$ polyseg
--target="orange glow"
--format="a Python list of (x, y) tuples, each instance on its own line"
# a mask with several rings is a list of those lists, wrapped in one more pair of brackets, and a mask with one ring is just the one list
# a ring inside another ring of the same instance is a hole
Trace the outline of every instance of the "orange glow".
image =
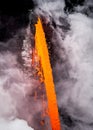
[(61, 130), (60, 121), (59, 116), (57, 103), (55, 91), (55, 88), (52, 75), (52, 71), (50, 63), (48, 51), (46, 42), (45, 37), (45, 35), (43, 29), (42, 24), (40, 20), (40, 19), (39, 17), (38, 22), (36, 25), (36, 28), (35, 43), (37, 54), (39, 56), (41, 64), (42, 72), (42, 74), (44, 78), (43, 81), (44, 79), (44, 85), (45, 83), (47, 97), (48, 103), (48, 113), (50, 118), (52, 130)]

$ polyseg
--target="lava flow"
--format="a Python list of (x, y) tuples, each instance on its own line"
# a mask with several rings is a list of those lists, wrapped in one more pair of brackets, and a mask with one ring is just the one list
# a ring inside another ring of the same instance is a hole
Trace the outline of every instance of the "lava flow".
[[(43, 81), (45, 85), (47, 97), (48, 103), (48, 116), (49, 114), (51, 124), (52, 130), (61, 130), (60, 121), (59, 116), (57, 103), (55, 89), (53, 80), (52, 71), (49, 58), (47, 46), (44, 33), (42, 25), (40, 18), (38, 18), (38, 21), (36, 25), (35, 24), (36, 28), (35, 41), (35, 52), (33, 53), (37, 53), (37, 57), (39, 57), (39, 65), (40, 63), (39, 68), (38, 74), (40, 78), (41, 83)], [(38, 61), (38, 58), (37, 59)]]

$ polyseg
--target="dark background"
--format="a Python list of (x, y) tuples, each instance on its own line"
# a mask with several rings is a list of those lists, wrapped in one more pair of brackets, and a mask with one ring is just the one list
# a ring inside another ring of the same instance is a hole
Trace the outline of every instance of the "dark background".
[(1, 41), (5, 42), (16, 34), (17, 30), (22, 28), (28, 25), (29, 19), (28, 14), (29, 16), (29, 11), (34, 8), (34, 4), (32, 0), (1, 0), (0, 3), (0, 41)]
[(32, 0), (1, 0), (0, 3), (0, 12), (4, 14), (16, 16), (17, 15), (19, 15), (26, 12), (30, 9), (34, 8), (34, 4)]

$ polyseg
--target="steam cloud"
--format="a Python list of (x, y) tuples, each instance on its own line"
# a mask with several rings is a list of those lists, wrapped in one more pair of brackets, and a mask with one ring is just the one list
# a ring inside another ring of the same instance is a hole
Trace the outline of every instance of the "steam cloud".
[(24, 79), (26, 82), (23, 81), (23, 73), (18, 66), (16, 58), (16, 56), (9, 52), (2, 52), (4, 53), (0, 53), (0, 130), (21, 130), (19, 129), (28, 130), (33, 130), (32, 128), (27, 125), (26, 121), (19, 119), (17, 119), (18, 113), (17, 109), (20, 108), (22, 108), (22, 112), (24, 108), (21, 107), (23, 100), (25, 101), (25, 90), (27, 86), (29, 87), (30, 85), (26, 79)]
[(17, 120), (12, 121), (0, 120), (0, 129), (3, 130), (21, 130), (19, 129), (26, 130), (34, 130), (32, 128), (28, 126), (26, 122), (23, 120), (15, 119)]

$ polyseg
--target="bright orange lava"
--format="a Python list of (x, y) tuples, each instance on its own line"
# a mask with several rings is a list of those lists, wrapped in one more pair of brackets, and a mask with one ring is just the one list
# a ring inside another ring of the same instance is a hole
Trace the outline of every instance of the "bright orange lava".
[(45, 35), (43, 29), (42, 24), (40, 20), (40, 19), (39, 17), (38, 22), (36, 25), (36, 31), (35, 40), (36, 48), (38, 55), (40, 58), (41, 64), (43, 71), (44, 81), (46, 89), (47, 98), (48, 102), (48, 107), (49, 115), (51, 123), (52, 130), (61, 130), (60, 121), (59, 116), (57, 103), (55, 91), (55, 88), (52, 75), (52, 71), (49, 58), (48, 50), (45, 38)]

